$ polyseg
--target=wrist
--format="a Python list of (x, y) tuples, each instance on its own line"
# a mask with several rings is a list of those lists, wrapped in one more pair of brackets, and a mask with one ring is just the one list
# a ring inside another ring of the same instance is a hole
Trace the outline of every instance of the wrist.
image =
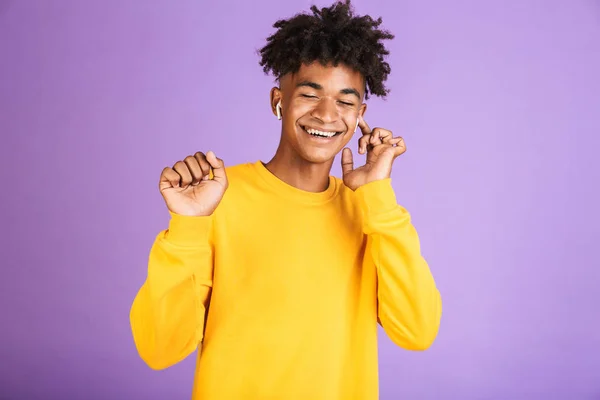
[(361, 208), (366, 215), (371, 215), (385, 213), (394, 209), (398, 206), (395, 192), (391, 183), (391, 178), (378, 179), (362, 185), (355, 190)]
[(166, 239), (173, 244), (181, 246), (196, 246), (208, 243), (210, 232), (212, 225), (212, 215), (204, 216), (194, 216), (178, 214), (171, 211), (169, 211), (171, 218), (169, 222), (169, 226), (167, 232)]

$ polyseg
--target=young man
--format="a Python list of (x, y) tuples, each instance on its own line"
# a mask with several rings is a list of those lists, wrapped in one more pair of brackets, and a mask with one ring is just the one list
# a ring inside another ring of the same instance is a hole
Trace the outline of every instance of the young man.
[[(226, 168), (216, 154), (196, 152), (161, 172), (159, 187), (171, 216), (168, 228), (158, 234), (150, 253), (147, 278), (133, 302), (130, 321), (139, 356), (153, 369), (166, 369), (199, 348), (193, 395), (194, 399), (368, 400), (378, 398), (377, 325), (378, 321), (394, 343), (407, 350), (425, 350), (435, 341), (441, 316), (441, 298), (427, 264), (420, 252), (419, 240), (407, 211), (397, 204), (390, 177), (393, 161), (406, 150), (403, 139), (382, 128), (371, 129), (363, 118), (369, 94), (386, 96), (384, 82), (390, 70), (383, 57), (389, 53), (380, 42), (394, 36), (378, 28), (382, 20), (354, 15), (349, 3), (339, 3), (324, 9), (311, 8), (312, 15), (303, 14), (275, 23), (277, 29), (261, 52), (261, 65), (277, 77), (280, 85), (271, 90), (271, 111), (283, 122), (279, 147), (269, 163), (255, 162)], [(351, 151), (345, 148), (359, 125), (359, 153), (366, 154), (366, 164), (355, 167)], [(334, 157), (342, 150), (343, 179), (329, 176)]]

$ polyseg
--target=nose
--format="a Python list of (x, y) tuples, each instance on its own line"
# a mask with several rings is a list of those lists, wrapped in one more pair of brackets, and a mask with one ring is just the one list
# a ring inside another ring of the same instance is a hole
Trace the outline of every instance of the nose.
[(317, 104), (310, 114), (313, 117), (319, 120), (324, 124), (329, 124), (337, 121), (338, 117), (338, 112), (336, 107), (335, 100), (326, 98), (322, 98)]

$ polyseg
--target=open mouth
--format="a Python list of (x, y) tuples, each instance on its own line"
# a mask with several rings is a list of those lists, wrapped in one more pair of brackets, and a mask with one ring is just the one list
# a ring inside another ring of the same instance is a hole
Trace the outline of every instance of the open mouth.
[(306, 127), (305, 126), (301, 126), (302, 129), (308, 134), (314, 137), (326, 139), (334, 137), (339, 135), (344, 132), (338, 131), (340, 132), (332, 131), (323, 131)]

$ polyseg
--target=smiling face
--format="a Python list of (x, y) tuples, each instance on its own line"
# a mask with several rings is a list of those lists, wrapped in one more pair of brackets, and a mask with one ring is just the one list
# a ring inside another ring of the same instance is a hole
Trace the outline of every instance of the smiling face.
[(271, 92), (271, 103), (274, 113), (277, 105), (281, 100), (282, 118), (282, 136), (280, 146), (289, 155), (294, 155), (310, 163), (322, 163), (330, 161), (345, 147), (354, 134), (358, 116), (364, 114), (366, 106), (362, 101), (364, 94), (365, 83), (361, 73), (341, 64), (336, 67), (330, 66), (322, 66), (319, 62), (308, 65), (303, 65), (296, 74), (286, 74), (280, 81), (281, 89), (273, 88)]

